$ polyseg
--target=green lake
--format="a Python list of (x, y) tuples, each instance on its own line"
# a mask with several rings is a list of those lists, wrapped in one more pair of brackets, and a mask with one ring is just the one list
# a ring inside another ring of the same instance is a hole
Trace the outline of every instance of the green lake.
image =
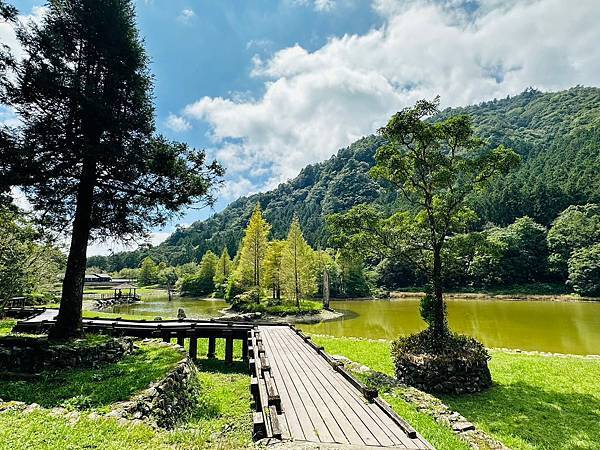
[[(600, 354), (600, 302), (571, 302), (450, 299), (447, 303), (450, 326), (455, 331), (477, 337), (488, 347), (500, 347), (574, 354)], [(419, 315), (419, 299), (399, 299), (395, 300), (365, 300), (333, 301), (331, 306), (336, 310), (344, 313), (344, 318), (312, 325), (304, 324), (298, 326), (310, 333), (378, 339), (390, 339), (422, 329), (424, 324)], [(175, 317), (178, 309), (183, 307), (188, 317), (205, 318), (218, 316), (220, 310), (227, 306), (225, 301), (181, 298), (176, 298), (170, 302), (164, 297), (149, 297), (138, 304), (114, 307), (113, 312), (152, 316)]]

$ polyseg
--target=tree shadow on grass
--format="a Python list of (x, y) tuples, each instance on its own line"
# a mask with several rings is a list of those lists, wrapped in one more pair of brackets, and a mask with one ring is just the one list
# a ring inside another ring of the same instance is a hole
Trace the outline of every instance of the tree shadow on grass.
[(196, 365), (200, 371), (207, 372), (216, 372), (226, 374), (238, 374), (249, 375), (248, 363), (240, 360), (235, 360), (231, 363), (226, 363), (224, 360), (215, 358), (214, 359), (200, 358), (196, 361)]
[(524, 447), (529, 445), (535, 448), (554, 449), (591, 449), (596, 447), (600, 441), (600, 402), (598, 398), (588, 394), (551, 392), (520, 382), (512, 384), (497, 384), (487, 391), (479, 394), (456, 396), (442, 396), (442, 400), (449, 406), (497, 437), (510, 447)]

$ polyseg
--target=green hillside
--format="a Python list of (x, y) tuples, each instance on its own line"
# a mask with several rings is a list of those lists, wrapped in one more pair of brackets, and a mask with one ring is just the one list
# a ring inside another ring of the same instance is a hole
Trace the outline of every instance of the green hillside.
[[(510, 224), (517, 217), (528, 215), (540, 223), (547, 225), (569, 205), (600, 201), (600, 88), (576, 87), (555, 93), (544, 93), (530, 89), (517, 96), (461, 108), (448, 109), (440, 113), (441, 118), (462, 112), (471, 115), (479, 134), (493, 145), (503, 144), (511, 147), (523, 156), (524, 162), (518, 170), (493, 184), (486, 192), (480, 193), (472, 200), (481, 218), (481, 223)], [(143, 257), (149, 255), (174, 265), (196, 260), (208, 249), (219, 254), (226, 245), (234, 255), (254, 205), (260, 202), (266, 218), (272, 225), (272, 233), (275, 238), (285, 237), (294, 212), (298, 214), (306, 239), (314, 246), (326, 246), (327, 238), (323, 225), (325, 215), (346, 210), (360, 203), (375, 202), (388, 209), (401, 208), (394, 194), (368, 176), (368, 171), (374, 163), (373, 155), (382, 140), (379, 136), (368, 136), (343, 149), (326, 161), (305, 167), (296, 178), (271, 191), (241, 198), (207, 220), (196, 222), (188, 228), (178, 230), (159, 246), (107, 257), (90, 257), (88, 264), (115, 271), (123, 267), (137, 267)]]

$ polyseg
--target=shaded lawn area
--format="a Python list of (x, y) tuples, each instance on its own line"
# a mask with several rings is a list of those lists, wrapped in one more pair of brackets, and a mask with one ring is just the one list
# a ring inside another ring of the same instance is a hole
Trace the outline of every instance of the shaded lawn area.
[[(249, 388), (250, 379), (245, 362), (238, 360), (231, 365), (224, 364), (224, 344), (217, 339), (217, 360), (199, 359), (199, 391), (198, 406), (189, 419), (172, 431), (155, 430), (146, 425), (118, 424), (116, 420), (102, 417), (97, 419), (88, 418), (86, 411), (80, 420), (74, 422), (62, 417), (54, 417), (46, 410), (39, 410), (26, 415), (20, 412), (7, 412), (0, 414), (0, 448), (27, 449), (68, 448), (137, 449), (165, 448), (182, 449), (214, 448), (218, 449), (249, 448), (252, 443), (252, 400)], [(178, 351), (155, 344), (144, 344), (139, 355), (130, 356), (118, 363), (94, 370), (73, 371), (67, 385), (62, 386), (65, 380), (34, 385), (35, 392), (27, 393), (25, 384), (14, 390), (22, 401), (35, 401), (41, 404), (40, 394), (48, 406), (64, 402), (72, 406), (99, 406), (100, 410), (108, 408), (109, 403), (127, 398), (134, 392), (145, 388), (156, 378), (161, 378), (181, 357)], [(206, 340), (199, 340), (199, 355), (205, 355), (207, 350)], [(8, 396), (3, 393), (6, 386), (2, 380), (0, 384), (0, 396), (8, 401)], [(236, 342), (235, 354), (241, 358), (241, 344)]]
[(108, 364), (95, 368), (75, 369), (52, 372), (44, 372), (34, 379), (20, 380), (0, 380), (0, 397), (4, 400), (15, 400), (30, 403), (36, 403), (48, 408), (59, 406), (78, 409), (106, 407), (112, 403), (125, 400), (137, 392), (146, 388), (152, 382), (164, 377), (181, 359), (181, 354), (175, 349), (153, 343), (151, 344), (141, 344), (139, 349), (134, 353), (113, 364)]
[[(515, 449), (598, 449), (600, 439), (600, 361), (575, 357), (566, 358), (538, 356), (492, 351), (490, 366), (495, 385), (485, 393), (456, 396), (440, 396), (444, 402), (508, 446)], [(393, 366), (389, 350), (390, 342), (358, 339), (315, 336), (314, 341), (325, 347), (329, 353), (342, 355), (382, 372), (393, 375)], [(418, 422), (410, 417), (410, 411), (402, 411), (409, 404), (393, 404), (394, 408), (402, 415), (433, 444), (440, 449), (453, 448), (438, 442), (431, 427), (422, 428)]]

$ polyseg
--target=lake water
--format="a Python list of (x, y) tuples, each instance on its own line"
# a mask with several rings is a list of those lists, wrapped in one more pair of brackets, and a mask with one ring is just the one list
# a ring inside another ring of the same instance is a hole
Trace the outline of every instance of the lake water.
[[(455, 331), (476, 337), (489, 347), (500, 347), (563, 353), (584, 354), (600, 354), (600, 303), (582, 302), (560, 302), (458, 299), (449, 299), (447, 303), (450, 327)], [(313, 325), (303, 324), (298, 326), (307, 332), (339, 336), (348, 336), (378, 339), (391, 339), (423, 329), (425, 325), (419, 315), (419, 299), (348, 301), (333, 301), (331, 307), (345, 314), (343, 318)], [(170, 302), (164, 297), (150, 297), (138, 304), (115, 307), (113, 312), (168, 317), (175, 317), (179, 308), (184, 308), (188, 317), (205, 318), (218, 316), (220, 310), (228, 306), (224, 301), (178, 298)]]

